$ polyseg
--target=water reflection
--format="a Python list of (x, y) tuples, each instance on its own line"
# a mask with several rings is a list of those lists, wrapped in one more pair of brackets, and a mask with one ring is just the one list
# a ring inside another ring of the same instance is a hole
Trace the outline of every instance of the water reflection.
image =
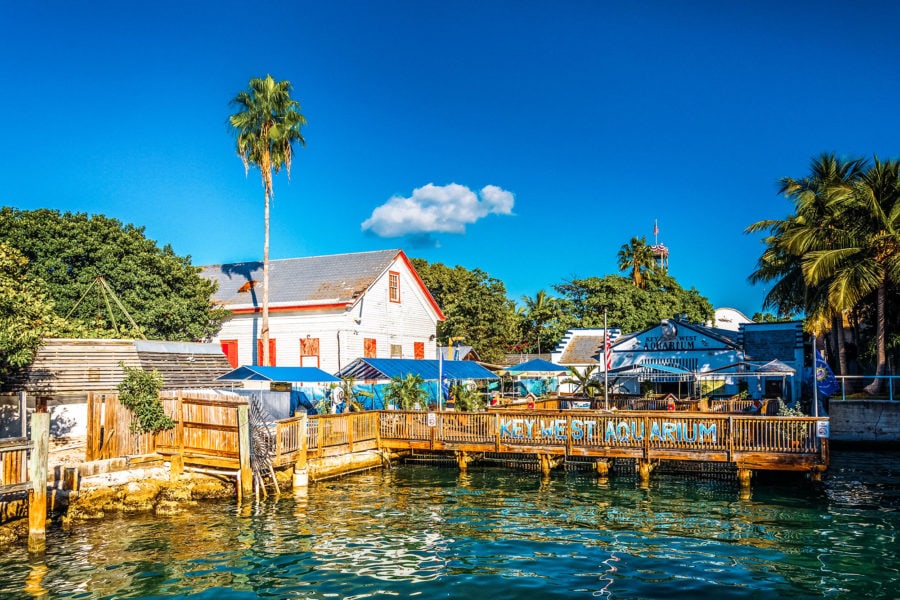
[(655, 597), (715, 594), (720, 597), (808, 597), (856, 595), (891, 598), (900, 581), (897, 533), (900, 528), (900, 455), (834, 455), (833, 469), (820, 487), (789, 480), (755, 481), (751, 493), (743, 497), (733, 481), (656, 476), (643, 485), (637, 477), (616, 475), (600, 480), (591, 472), (555, 473), (548, 478), (534, 472), (413, 466), (364, 473), (314, 485), (305, 493), (262, 502), (200, 504), (188, 513), (159, 518), (132, 514), (49, 533), (47, 554), (35, 559), (18, 547), (0, 558), (1, 598), (182, 598), (360, 598), (386, 595), (502, 598)]

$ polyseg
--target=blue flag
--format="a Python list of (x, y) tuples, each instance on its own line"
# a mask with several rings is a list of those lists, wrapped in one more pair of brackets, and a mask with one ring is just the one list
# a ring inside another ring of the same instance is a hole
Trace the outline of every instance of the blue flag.
[(840, 389), (840, 385), (829, 366), (820, 353), (816, 348), (815, 355), (815, 363), (814, 367), (815, 373), (815, 381), (818, 391), (821, 396), (829, 397)]

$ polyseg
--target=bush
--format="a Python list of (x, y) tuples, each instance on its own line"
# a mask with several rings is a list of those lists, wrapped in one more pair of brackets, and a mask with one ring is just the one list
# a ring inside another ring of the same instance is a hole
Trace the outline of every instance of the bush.
[(159, 393), (163, 384), (162, 376), (155, 370), (148, 372), (138, 367), (129, 367), (120, 362), (127, 375), (118, 387), (120, 403), (132, 411), (133, 418), (130, 429), (134, 433), (155, 433), (173, 428), (175, 424), (173, 420), (164, 413)]

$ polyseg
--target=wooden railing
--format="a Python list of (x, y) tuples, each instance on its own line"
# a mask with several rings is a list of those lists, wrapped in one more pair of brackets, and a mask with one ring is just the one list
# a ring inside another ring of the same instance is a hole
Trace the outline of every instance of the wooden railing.
[(8, 493), (25, 490), (29, 487), (30, 483), (28, 468), (28, 453), (32, 446), (31, 442), (25, 438), (16, 438), (0, 441), (0, 493)]
[[(319, 415), (308, 418), (309, 425), (307, 431), (307, 453), (309, 457), (321, 457), (342, 455), (351, 452), (375, 449), (379, 448), (379, 424), (383, 411), (368, 411), (329, 415)], [(424, 417), (425, 413), (416, 413)]]
[(487, 413), (437, 413), (430, 427), (427, 413), (390, 411), (380, 413), (380, 437), (383, 446), (397, 449), (418, 448), (480, 452), (542, 453), (606, 457), (621, 457), (746, 463), (754, 468), (780, 470), (802, 470), (817, 466), (828, 466), (827, 442), (816, 436), (817, 417), (769, 417), (664, 411), (603, 413), (591, 411), (556, 411), (532, 412), (493, 410)]

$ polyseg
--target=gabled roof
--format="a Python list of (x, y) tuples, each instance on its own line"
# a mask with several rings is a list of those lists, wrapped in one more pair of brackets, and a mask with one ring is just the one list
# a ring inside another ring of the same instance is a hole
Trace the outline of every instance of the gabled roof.
[[(404, 261), (414, 276), (418, 285), (441, 321), (445, 318), (402, 249), (387, 250), (275, 260), (269, 261), (269, 296), (270, 308), (303, 308), (344, 307), (353, 305), (398, 258)], [(263, 278), (263, 262), (254, 261), (201, 267), (201, 275), (218, 283), (218, 289), (213, 297), (214, 301), (233, 311), (244, 309), (254, 310), (261, 306), (262, 300), (259, 294)]]
[(604, 342), (605, 335), (579, 335), (574, 337), (567, 343), (559, 360), (560, 364), (570, 364), (574, 365), (591, 364), (599, 364)]
[(437, 351), (443, 358), (443, 360), (470, 360), (479, 361), (479, 356), (472, 346), (461, 345), (457, 346), (438, 346)]
[(439, 376), (439, 369), (443, 378), (449, 380), (492, 379), (500, 379), (495, 374), (473, 361), (453, 361), (398, 359), (359, 358), (340, 370), (337, 375), (341, 377), (350, 376), (358, 380), (377, 380), (392, 379), (396, 377), (404, 378), (408, 375), (419, 375), (424, 381), (436, 381)]
[[(717, 340), (725, 345), (736, 349), (740, 349), (739, 340), (739, 332), (709, 327), (695, 323), (677, 320), (679, 321), (673, 321), (679, 329), (686, 329), (691, 330), (698, 334)], [(620, 344), (660, 327), (660, 325), (654, 325), (654, 326), (616, 338), (612, 343), (613, 349)]]
[(506, 368), (504, 371), (514, 374), (539, 373), (545, 374), (548, 373), (568, 373), (567, 367), (561, 366), (542, 359), (533, 359), (523, 363)]
[(340, 379), (316, 367), (275, 367), (253, 366), (242, 366), (217, 378), (221, 381), (267, 381), (301, 383), (340, 382)]

